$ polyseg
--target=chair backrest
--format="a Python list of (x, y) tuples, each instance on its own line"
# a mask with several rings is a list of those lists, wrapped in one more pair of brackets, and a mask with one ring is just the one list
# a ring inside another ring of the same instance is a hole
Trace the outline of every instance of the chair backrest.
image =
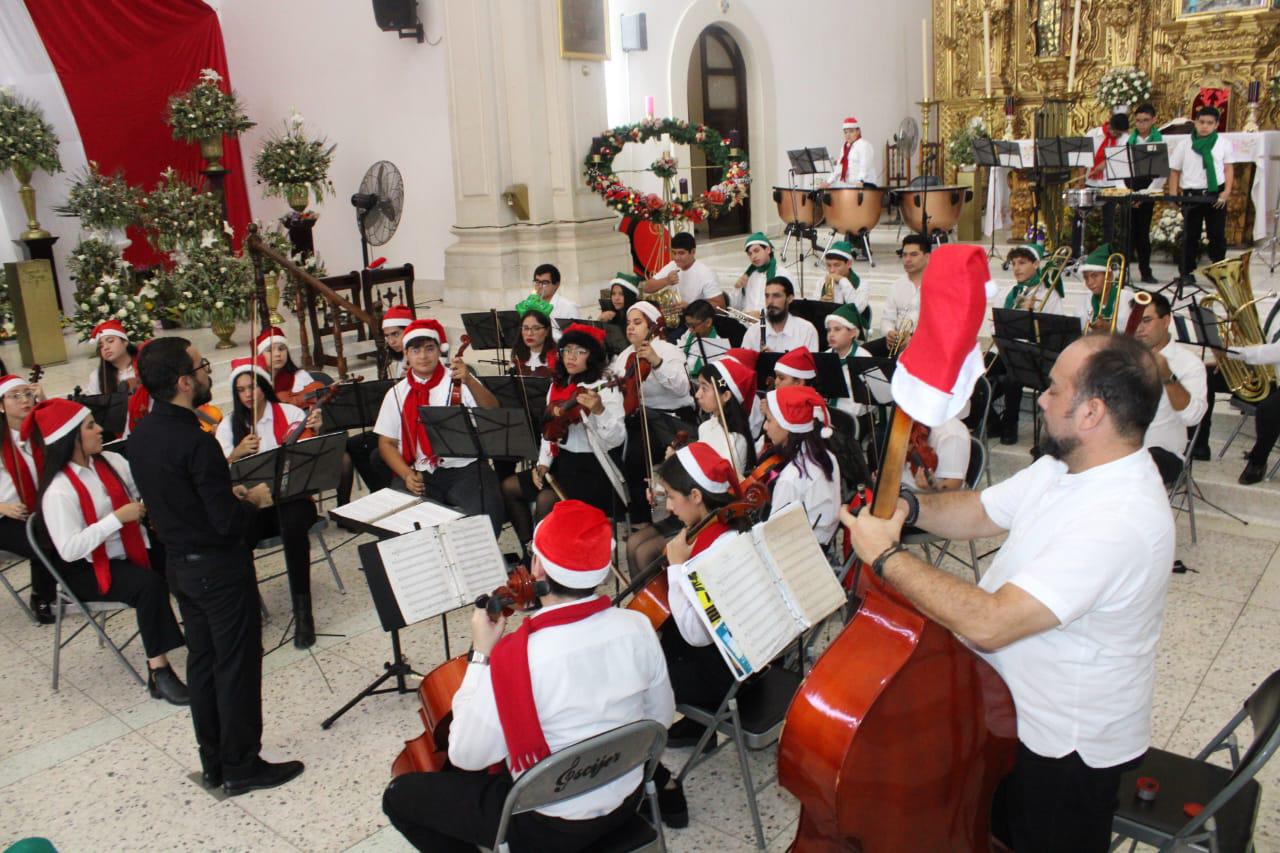
[(934, 175), (920, 175), (911, 179), (907, 186), (910, 188), (921, 188), (926, 186), (930, 187), (941, 186), (942, 182), (940, 178)]
[(666, 728), (652, 720), (639, 720), (592, 737), (556, 752), (519, 777), (507, 796), (493, 849), (497, 849), (505, 838), (511, 816), (546, 806), (575, 797), (615, 781), (638, 767), (645, 765), (645, 781), (651, 777), (666, 744)]
[(310, 371), (310, 374), (315, 381), (319, 382), (326, 387), (333, 384), (334, 380), (329, 374), (317, 371)]
[(976, 490), (981, 479), (985, 473), (987, 462), (987, 449), (984, 443), (976, 437), (970, 436), (970, 451), (969, 464), (966, 472), (965, 483), (966, 487), (971, 490)]
[(48, 554), (46, 544), (49, 540), (40, 512), (34, 512), (28, 516), (25, 527), (27, 539), (33, 553), (49, 572), (53, 579), (64, 592), (69, 592), (68, 588), (55, 563), (60, 563), (60, 560), (54, 561)]
[(978, 417), (977, 425), (973, 432), (974, 436), (980, 440), (986, 440), (988, 420), (993, 400), (992, 387), (989, 379), (984, 375), (980, 375), (975, 385), (970, 398), (971, 413), (977, 413)]

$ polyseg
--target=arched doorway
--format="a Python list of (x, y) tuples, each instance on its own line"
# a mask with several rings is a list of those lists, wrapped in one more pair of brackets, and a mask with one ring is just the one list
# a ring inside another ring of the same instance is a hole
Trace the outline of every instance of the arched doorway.
[[(720, 25), (710, 25), (700, 33), (690, 57), (688, 80), (689, 121), (705, 124), (724, 134), (735, 132), (739, 147), (747, 149), (749, 135), (746, 73), (742, 52), (734, 38)], [(727, 216), (718, 217), (698, 226), (698, 235), (712, 238), (751, 233), (750, 200)], [(698, 168), (693, 172), (691, 190), (696, 195), (722, 178), (721, 170), (707, 170)], [(692, 150), (693, 164), (699, 167), (706, 164), (697, 148)]]

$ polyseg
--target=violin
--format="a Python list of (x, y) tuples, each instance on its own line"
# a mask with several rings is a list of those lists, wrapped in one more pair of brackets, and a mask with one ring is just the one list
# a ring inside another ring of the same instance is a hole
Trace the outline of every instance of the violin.
[(36, 385), (41, 381), (44, 370), (41, 364), (36, 363), (32, 365), (27, 382), (31, 385)]
[(622, 376), (620, 385), (623, 395), (625, 415), (630, 416), (641, 408), (641, 391), (640, 387), (652, 372), (653, 366), (648, 360), (639, 358), (634, 352), (627, 358), (625, 371)]
[[(575, 395), (574, 399), (567, 401), (559, 407), (558, 413), (548, 418), (545, 422), (543, 428), (543, 437), (549, 441), (559, 443), (567, 437), (569, 426), (582, 421), (586, 415), (586, 411), (577, 400)], [(590, 390), (598, 392), (604, 389), (621, 387), (625, 380), (625, 376), (615, 376), (596, 386)]]
[(762, 456), (756, 466), (748, 476), (742, 479), (741, 484), (743, 491), (753, 487), (764, 489), (767, 501), (770, 494), (769, 490), (772, 483), (785, 463), (779, 448), (770, 444), (766, 448)]
[(917, 473), (922, 469), (926, 471), (926, 475), (932, 479), (932, 472), (936, 470), (938, 465), (938, 457), (936, 452), (928, 443), (931, 428), (916, 421), (912, 426), (908, 441), (908, 448), (906, 463), (913, 475)]
[(342, 387), (340, 383), (333, 383), (317, 396), (312, 401), (304, 410), (304, 418), (293, 426), (285, 438), (283, 444), (287, 446), (294, 444), (301, 439), (313, 437), (312, 431), (307, 427), (306, 423), (312, 412), (326, 404), (336, 396), (341, 391)]
[[(407, 741), (392, 765), (392, 776), (397, 777), (412, 772), (440, 772), (447, 764), (448, 732), (452, 717), (452, 700), (460, 686), (466, 671), (468, 656), (464, 654), (451, 659), (432, 670), (422, 680), (418, 689), (420, 703), (419, 714), (425, 731), (414, 739)], [(476, 606), (485, 610), (494, 623), (501, 616), (510, 616), (516, 608), (526, 610), (535, 608), (539, 596), (548, 592), (546, 582), (535, 581), (527, 568), (518, 565), (510, 574), (506, 583), (488, 595), (477, 598)]]
[(277, 399), (281, 402), (305, 409), (317, 398), (324, 393), (329, 386), (317, 380), (306, 385), (298, 391), (284, 392), (277, 392)]
[(223, 414), (220, 408), (210, 403), (197, 408), (195, 413), (203, 431), (207, 433), (214, 433), (223, 418)]
[(554, 370), (550, 367), (544, 364), (532, 369), (525, 363), (513, 358), (511, 370), (511, 374), (515, 376), (527, 376), (545, 378), (550, 378), (554, 376)]
[[(464, 386), (463, 382), (455, 381), (451, 381), (451, 385), (449, 405), (456, 406), (462, 405), (462, 390)], [(454, 356), (454, 359), (461, 359), (471, 342), (469, 336), (464, 334), (461, 337), (459, 346)]]

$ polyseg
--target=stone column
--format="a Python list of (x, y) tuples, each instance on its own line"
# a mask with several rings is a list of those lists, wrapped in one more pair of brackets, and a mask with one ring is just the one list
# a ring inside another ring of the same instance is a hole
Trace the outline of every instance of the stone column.
[[(616, 231), (618, 217), (582, 182), (581, 165), (593, 137), (607, 127), (605, 83), (601, 62), (560, 58), (557, 0), (445, 0), (444, 9), (453, 160), (456, 242), (445, 251), (445, 295), (448, 305), (468, 310), (511, 307), (531, 291), (532, 272), (538, 263), (551, 262), (560, 269), (566, 294), (584, 307), (593, 304), (598, 291), (617, 271), (630, 269), (628, 239)], [(515, 183), (528, 186), (529, 220), (522, 223), (501, 197)]]

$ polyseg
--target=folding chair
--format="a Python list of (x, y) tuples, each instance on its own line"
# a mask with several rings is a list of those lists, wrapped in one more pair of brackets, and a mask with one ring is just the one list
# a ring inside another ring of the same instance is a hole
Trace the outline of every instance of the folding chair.
[(1256, 417), (1257, 407), (1253, 404), (1245, 402), (1236, 397), (1232, 396), (1229, 402), (1230, 406), (1241, 413), (1241, 418), (1216, 456), (1218, 460), (1222, 460), (1235, 439), (1240, 435), (1249, 419)]
[(9, 593), (33, 623), (38, 624), (36, 616), (26, 601), (23, 600), (21, 593), (27, 590), (30, 584), (16, 589), (7, 577), (7, 572), (27, 561), (25, 557), (14, 553), (0, 551), (0, 583)]
[[(1253, 831), (1261, 799), (1261, 786), (1255, 778), (1280, 745), (1280, 670), (1275, 671), (1258, 687), (1234, 716), (1195, 757), (1186, 757), (1154, 748), (1148, 750), (1139, 767), (1123, 776), (1120, 785), (1120, 805), (1113, 819), (1114, 851), (1130, 838), (1130, 852), (1141, 842), (1157, 846), (1162, 850), (1197, 850), (1225, 853), (1254, 850)], [(1255, 737), (1241, 759), (1236, 731), (1247, 715), (1251, 720)], [(1152, 778), (1160, 785), (1155, 800), (1149, 801), (1136, 797), (1138, 779)], [(1210, 754), (1226, 749), (1232, 761), (1230, 770), (1208, 762)], [(1194, 803), (1204, 807), (1190, 818), (1183, 806)]]
[[(310, 527), (308, 536), (321, 548), (322, 556), (311, 561), (311, 566), (323, 560), (327, 562), (336, 585), (342, 594), (346, 594), (346, 589), (337, 569), (330, 550), (323, 536), (323, 531), (327, 529), (329, 523), (327, 518), (321, 517)], [(283, 548), (282, 538), (278, 535), (258, 541), (254, 547), (255, 556), (267, 557), (282, 552)], [(287, 573), (279, 572), (259, 580), (260, 585)], [(267, 552), (259, 555), (259, 551)]]
[(705, 727), (705, 731), (677, 777), (677, 782), (682, 783), (692, 769), (719, 749), (719, 745), (704, 754), (709, 739), (717, 732), (727, 735), (736, 748), (745, 791), (759, 849), (764, 849), (766, 844), (757, 802), (757, 793), (777, 778), (772, 777), (757, 788), (752, 779), (747, 751), (765, 749), (777, 742), (790, 704), (802, 681), (802, 676), (789, 669), (776, 664), (742, 682), (735, 682), (717, 707), (683, 704), (677, 705), (677, 711)]
[(1194, 503), (1198, 500), (1243, 524), (1248, 524), (1245, 520), (1206, 499), (1194, 477), (1193, 470), (1193, 451), (1204, 424), (1203, 419), (1195, 428), (1192, 435), (1184, 449), (1182, 460), (1182, 471), (1169, 489), (1170, 507), (1177, 512), (1187, 512), (1193, 545), (1198, 541)]
[[(666, 744), (666, 729), (654, 720), (640, 720), (600, 734), (563, 749), (544, 759), (517, 779), (505, 800), (493, 850), (507, 853), (510, 849), (506, 839), (512, 816), (575, 797), (619, 779), (638, 767), (644, 766), (643, 787), (654, 818), (653, 826), (637, 812), (624, 825), (596, 841), (592, 846), (593, 850), (614, 853), (643, 853), (666, 850), (653, 775)], [(599, 765), (600, 771), (593, 774), (571, 774), (567, 772), (576, 766), (587, 767)]]
[[(903, 545), (921, 545), (928, 559), (930, 555), (930, 546), (937, 545), (938, 549), (937, 557), (933, 559), (933, 565), (939, 568), (944, 558), (948, 555), (965, 564), (973, 571), (976, 583), (981, 577), (979, 558), (974, 540), (967, 540), (970, 557), (968, 562), (950, 551), (951, 540), (923, 531), (903, 535)], [(976, 490), (987, 468), (987, 448), (978, 438), (971, 436), (969, 468), (966, 473), (965, 488), (969, 490)]]
[[(983, 374), (978, 379), (970, 399), (971, 417), (976, 413), (978, 417), (976, 427), (970, 430), (972, 436), (983, 444), (985, 456), (989, 457), (989, 419), (994, 403), (993, 387), (987, 376)], [(989, 468), (984, 468), (984, 473), (988, 487), (993, 484)]]
[[(141, 633), (137, 630), (123, 643), (118, 645), (105, 633), (105, 626), (108, 619), (122, 611), (129, 611), (133, 609), (130, 605), (118, 602), (82, 602), (66, 585), (57, 568), (42, 549), (37, 534), (38, 516), (34, 514), (28, 517), (26, 524), (27, 539), (35, 555), (51, 574), (56, 584), (56, 596), (54, 604), (55, 626), (52, 671), (52, 687), (55, 692), (59, 689), (60, 657), (62, 649), (86, 628), (91, 626), (98, 635), (99, 647), (109, 646), (123, 667), (145, 688), (147, 682), (123, 654), (123, 650)], [(63, 641), (62, 636), (62, 625), (68, 607), (74, 608), (86, 617), (86, 624), (82, 625)], [(101, 622), (96, 618), (101, 615)]]

